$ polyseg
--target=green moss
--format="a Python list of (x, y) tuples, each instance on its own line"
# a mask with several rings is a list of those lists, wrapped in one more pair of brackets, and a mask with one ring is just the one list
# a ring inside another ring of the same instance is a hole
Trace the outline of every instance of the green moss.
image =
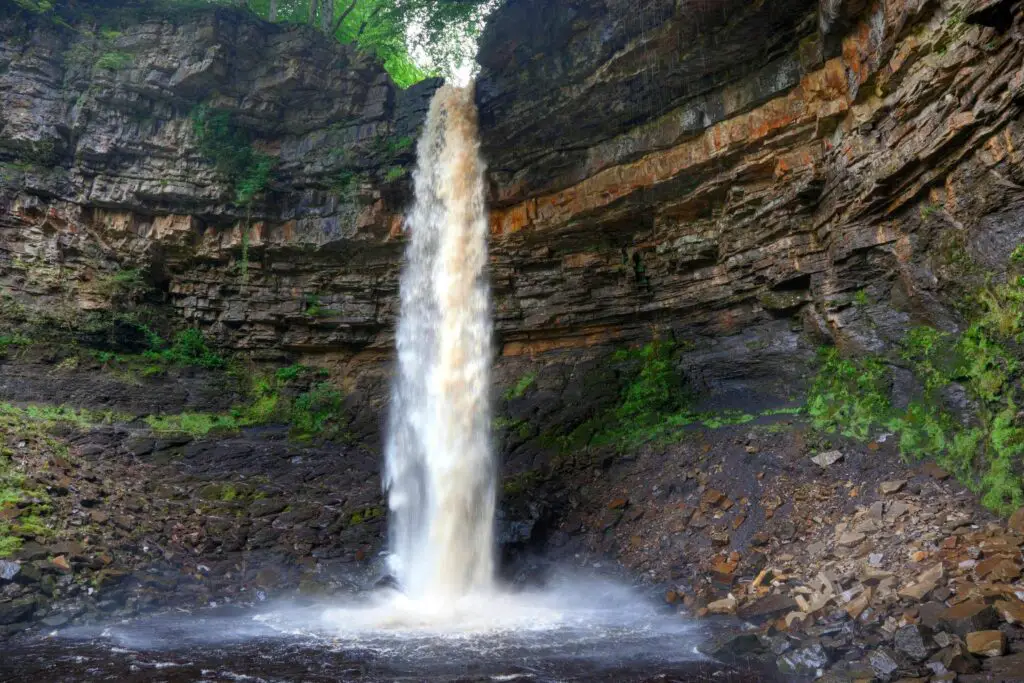
[(889, 395), (890, 378), (887, 366), (877, 358), (843, 359), (835, 348), (824, 348), (819, 353), (820, 369), (813, 381), (808, 395), (806, 410), (814, 427), (820, 430), (837, 431), (847, 436), (863, 440), (868, 438), (873, 430), (887, 423), (891, 418)]
[(319, 383), (309, 391), (301, 394), (294, 400), (289, 412), (289, 420), (291, 424), (291, 433), (293, 437), (302, 440), (308, 440), (319, 437), (328, 438), (340, 438), (345, 436), (344, 431), (347, 424), (343, 410), (343, 394), (327, 383)]
[(277, 380), (285, 383), (293, 381), (310, 369), (301, 364), (293, 364), (293, 365), (283, 368), (278, 369), (275, 374)]
[(513, 400), (523, 397), (530, 387), (535, 383), (537, 376), (536, 372), (531, 372), (522, 376), (513, 387), (510, 387), (504, 394), (505, 400)]
[(854, 296), (854, 304), (861, 307), (865, 306), (869, 304), (869, 298), (866, 290), (862, 289), (856, 292)]
[[(923, 388), (923, 395), (898, 412), (889, 403), (889, 370), (882, 357), (843, 358), (833, 349), (822, 351), (822, 363), (808, 398), (807, 411), (815, 427), (863, 440), (882, 429), (898, 433), (900, 451), (907, 460), (931, 459), (939, 463), (970, 489), (978, 493), (986, 507), (1006, 515), (1024, 503), (1024, 427), (1017, 416), (1023, 377), (1021, 341), (1024, 336), (1024, 282), (1012, 277), (1002, 284), (987, 284), (970, 298), (971, 324), (959, 335), (951, 335), (925, 326), (911, 329), (901, 344), (900, 358), (908, 365)], [(961, 385), (974, 405), (972, 422), (966, 425), (945, 407), (942, 390), (954, 383)]]
[(384, 512), (380, 507), (369, 507), (353, 512), (349, 519), (350, 525), (356, 525), (377, 519), (383, 518)]
[(336, 311), (324, 307), (321, 303), (319, 294), (307, 294), (305, 297), (305, 314), (312, 317), (329, 317), (337, 315)]
[(149, 416), (145, 418), (146, 423), (156, 432), (164, 433), (188, 434), (194, 437), (203, 437), (215, 430), (222, 431), (235, 431), (242, 426), (234, 416), (208, 413), (193, 413), (189, 412), (173, 415)]
[(116, 71), (127, 67), (132, 61), (132, 55), (122, 52), (106, 52), (99, 57), (95, 64), (97, 68)]
[(22, 539), (12, 534), (8, 523), (0, 522), (0, 558), (9, 557), (20, 549), (22, 544)]
[(59, 423), (70, 424), (80, 428), (86, 428), (101, 424), (108, 424), (118, 421), (130, 419), (130, 417), (111, 411), (98, 411), (51, 405), (31, 404), (21, 408), (8, 403), (0, 403), (0, 426), (11, 428), (21, 427), (27, 429), (45, 430)]
[(173, 341), (169, 347), (148, 351), (143, 356), (150, 360), (159, 360), (171, 365), (204, 367), (205, 368), (222, 368), (227, 364), (224, 358), (209, 348), (201, 331), (193, 328), (176, 333)]
[(615, 410), (615, 415), (622, 424), (640, 426), (656, 422), (659, 417), (672, 412), (682, 406), (684, 401), (682, 380), (674, 368), (674, 345), (656, 340), (637, 350), (621, 351), (615, 355), (615, 361), (638, 364), (637, 372), (622, 394), (620, 403)]
[(502, 489), (505, 496), (516, 496), (526, 493), (530, 491), (543, 481), (543, 476), (539, 470), (532, 470), (523, 472), (505, 478)]
[(226, 175), (234, 185), (236, 203), (245, 206), (251, 205), (254, 198), (269, 187), (277, 159), (253, 149), (251, 134), (235, 123), (229, 111), (214, 111), (206, 105), (200, 105), (192, 113), (193, 128), (202, 154), (212, 160), (219, 171)]
[(291, 437), (303, 441), (318, 439), (347, 439), (342, 393), (325, 382), (320, 382), (292, 398), (282, 394), (283, 387), (311, 370), (297, 364), (265, 376), (253, 375), (246, 402), (233, 408), (229, 413), (200, 413), (190, 412), (173, 415), (148, 416), (145, 420), (155, 432), (184, 433), (197, 437), (205, 436), (215, 430), (235, 431), (245, 427), (276, 423), (289, 425)]
[(16, 332), (0, 335), (0, 357), (4, 357), (13, 349), (27, 346), (31, 344), (31, 339), (22, 333)]
[(38, 537), (47, 538), (53, 535), (54, 531), (39, 514), (31, 514), (16, 519), (10, 526), (12, 533), (23, 538), (31, 538)]

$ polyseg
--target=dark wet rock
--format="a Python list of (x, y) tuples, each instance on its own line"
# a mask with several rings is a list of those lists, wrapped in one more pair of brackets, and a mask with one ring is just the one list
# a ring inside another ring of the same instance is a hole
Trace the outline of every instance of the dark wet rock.
[(68, 623), (70, 619), (69, 615), (61, 614), (54, 615), (48, 616), (41, 620), (41, 623), (49, 627), (59, 627)]
[(797, 676), (815, 676), (830, 663), (829, 655), (819, 643), (787, 652), (777, 659), (777, 665), (780, 672), (786, 675)]
[(758, 635), (754, 633), (724, 633), (715, 636), (701, 643), (699, 651), (723, 661), (733, 661), (742, 659), (765, 649), (764, 645)]
[(996, 628), (1001, 620), (997, 612), (994, 608), (983, 601), (975, 599), (966, 601), (950, 607), (940, 616), (940, 628), (955, 633), (962, 638), (966, 638), (967, 634), (974, 631), (983, 631)]
[(0, 625), (9, 625), (28, 620), (35, 612), (37, 608), (37, 600), (33, 597), (25, 597), (9, 601), (0, 601)]
[(30, 561), (47, 558), (51, 553), (50, 549), (34, 541), (32, 542), (24, 543), (20, 549), (16, 553), (18, 558), (25, 561)]
[(897, 630), (894, 639), (894, 647), (915, 662), (922, 662), (938, 649), (932, 638), (932, 633), (929, 627), (917, 625), (907, 625)]
[(945, 647), (933, 656), (933, 660), (940, 662), (947, 670), (959, 674), (966, 674), (975, 673), (981, 670), (981, 662), (969, 652), (964, 644), (959, 641), (951, 645)]
[(265, 517), (279, 513), (288, 506), (285, 500), (265, 498), (254, 501), (249, 507), (249, 515), (254, 518), (260, 518)]
[(780, 594), (772, 594), (746, 605), (738, 611), (738, 616), (744, 619), (755, 620), (770, 618), (782, 613), (788, 612), (797, 609), (797, 603), (792, 597)]
[(11, 581), (16, 577), (21, 569), (20, 563), (8, 560), (0, 560), (0, 580), (5, 581)]
[(20, 571), (15, 578), (18, 583), (27, 584), (32, 584), (37, 583), (42, 580), (43, 572), (39, 565), (38, 561), (26, 562), (22, 563)]
[(879, 648), (872, 651), (868, 656), (869, 663), (876, 676), (883, 681), (891, 680), (898, 670), (899, 666), (898, 662), (891, 652), (883, 648)]

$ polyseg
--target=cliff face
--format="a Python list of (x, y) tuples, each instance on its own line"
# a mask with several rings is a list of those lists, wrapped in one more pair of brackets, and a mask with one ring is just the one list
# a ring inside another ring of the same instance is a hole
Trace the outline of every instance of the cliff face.
[(712, 12), (670, 2), (648, 2), (632, 12), (623, 3), (509, 3), (492, 21), (482, 47), (481, 105), (488, 128), (485, 143), (495, 182), (493, 225), (505, 353), (635, 339), (661, 327), (698, 346), (690, 355), (694, 373), (768, 384), (799, 371), (807, 349), (826, 338), (859, 350), (877, 350), (898, 340), (912, 322), (955, 327), (950, 305), (963, 292), (954, 263), (962, 251), (994, 270), (1004, 269), (1010, 252), (1024, 236), (1021, 153), (1022, 51), (1020, 3), (887, 2), (883, 3), (726, 3)]
[[(248, 14), (222, 10), (173, 14), (114, 31), (86, 25), (71, 31), (18, 15), (1, 20), (0, 62), (0, 283), (13, 305), (29, 317), (70, 319), (111, 305), (101, 286), (120, 269), (138, 268), (177, 321), (198, 325), (226, 346), (280, 355), (281, 348), (359, 349), (374, 343), (392, 317), (399, 252), (392, 242), (407, 198), (408, 170), (433, 82), (402, 92), (375, 62), (304, 28), (285, 28), (256, 21)], [(306, 314), (312, 297), (338, 313), (329, 324)], [(270, 177), (263, 183), (251, 168), (266, 160)]]
[[(851, 348), (874, 350), (893, 344), (914, 321), (954, 328), (961, 251), (996, 271), (1024, 236), (1021, 8), (1018, 2), (886, 1), (680, 4), (661, 0), (551, 3), (511, 0), (492, 17), (481, 47), (478, 93), (492, 188), (492, 271), (500, 350), (499, 383), (508, 384), (528, 366), (543, 367), (539, 383), (553, 403), (569, 402), (587, 362), (616, 346), (669, 334), (685, 344), (684, 370), (698, 388), (787, 395), (801, 381), (812, 350), (827, 338)], [(379, 403), (396, 313), (401, 214), (406, 204), (414, 138), (434, 83), (399, 92), (371, 62), (302, 28), (284, 29), (223, 12), (167, 17), (111, 32), (68, 32), (21, 18), (4, 19), (0, 61), (0, 176), (0, 284), (22, 311), (91, 310), (109, 305), (96, 287), (117, 267), (141, 267), (177, 318), (200, 326), (223, 346), (277, 357), (286, 352), (344, 366), (350, 391), (362, 387)], [(228, 113), (233, 130), (274, 163), (269, 182), (248, 206), (239, 200), (238, 181), (212, 161), (196, 129), (203, 112)]]

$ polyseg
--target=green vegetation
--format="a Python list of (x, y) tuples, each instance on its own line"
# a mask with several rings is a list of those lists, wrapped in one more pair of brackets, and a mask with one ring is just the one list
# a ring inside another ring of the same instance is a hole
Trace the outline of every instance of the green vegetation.
[(234, 431), (245, 425), (241, 424), (233, 415), (219, 415), (207, 413), (183, 413), (178, 415), (148, 416), (145, 420), (153, 430), (159, 432), (188, 434), (198, 438), (206, 435), (215, 430), (222, 431)]
[(320, 300), (320, 296), (316, 294), (308, 294), (304, 297), (305, 307), (304, 314), (313, 317), (329, 317), (337, 315), (336, 311), (323, 307)]
[[(726, 426), (749, 423), (761, 417), (799, 414), (802, 409), (797, 407), (772, 409), (753, 414), (737, 410), (699, 412), (692, 409), (683, 378), (676, 369), (675, 358), (676, 347), (672, 343), (656, 340), (642, 347), (616, 352), (612, 357), (613, 368), (621, 381), (617, 402), (565, 434), (542, 434), (540, 440), (566, 454), (593, 447), (613, 447), (621, 452), (633, 449), (647, 442), (667, 443), (679, 440), (693, 427), (698, 426), (708, 429), (718, 429)], [(495, 428), (514, 429), (520, 428), (517, 421), (497, 420)]]
[(530, 423), (526, 420), (519, 420), (503, 417), (494, 418), (492, 425), (494, 430), (501, 431), (515, 432), (520, 438), (524, 439), (529, 438), (532, 434), (532, 429)]
[(415, 144), (414, 138), (410, 136), (401, 136), (396, 138), (386, 137), (385, 154), (389, 156), (394, 157), (411, 150)]
[(378, 507), (370, 507), (355, 511), (350, 517), (349, 521), (351, 525), (356, 525), (384, 517), (384, 510)]
[[(898, 358), (911, 369), (924, 391), (903, 409), (894, 409), (889, 398), (891, 381), (890, 368), (883, 357), (842, 358), (834, 348), (821, 351), (821, 368), (814, 379), (806, 408), (814, 427), (864, 440), (881, 430), (898, 433), (901, 453), (909, 460), (933, 459), (981, 496), (986, 507), (1004, 514), (1024, 505), (1024, 428), (1017, 413), (1024, 402), (1020, 387), (1024, 374), (1024, 278), (1011, 277), (1004, 284), (987, 284), (967, 301), (971, 322), (961, 334), (949, 334), (924, 326), (908, 331)], [(962, 387), (971, 401), (974, 420), (966, 425), (947, 407), (943, 392), (954, 383)]]
[(254, 149), (252, 145), (252, 135), (233, 121), (230, 112), (212, 110), (206, 105), (200, 105), (192, 114), (193, 128), (202, 154), (213, 161), (218, 170), (233, 183), (236, 202), (243, 206), (250, 206), (256, 196), (268, 188), (277, 159)]
[(615, 354), (613, 361), (637, 366), (634, 377), (622, 393), (620, 403), (614, 411), (614, 418), (630, 432), (657, 423), (662, 417), (680, 409), (684, 403), (683, 383), (674, 366), (674, 348), (672, 344), (656, 340), (638, 350), (620, 351)]
[(299, 395), (292, 404), (289, 415), (293, 436), (302, 440), (307, 440), (319, 436), (332, 437), (339, 436), (345, 423), (342, 410), (343, 398), (342, 393), (326, 383), (319, 383), (309, 391)]
[[(241, 3), (237, 0), (139, 0), (129, 3), (71, 0), (13, 0), (14, 4), (29, 13), (47, 17), (62, 26), (88, 24), (104, 26), (100, 35), (107, 41), (117, 40), (121, 28), (157, 16), (171, 16), (201, 12), (219, 6), (241, 12), (248, 11), (272, 22), (311, 24), (340, 42), (355, 44), (361, 51), (374, 55), (390, 73), (397, 84), (406, 87), (430, 75), (449, 74), (470, 61), (477, 37), (483, 28), (483, 19), (500, 0), (251, 0)], [(102, 68), (113, 68), (120, 61), (103, 60)]]
[(35, 404), (19, 407), (9, 403), (0, 403), (0, 427), (27, 430), (36, 435), (42, 434), (59, 423), (69, 424), (82, 428), (90, 427), (99, 424), (107, 424), (127, 418), (123, 415), (112, 411), (97, 411), (60, 406)]
[(873, 429), (885, 423), (889, 416), (889, 386), (888, 367), (877, 358), (843, 359), (835, 348), (825, 348), (819, 354), (821, 368), (812, 383), (807, 401), (806, 410), (814, 427), (826, 431), (837, 431), (847, 436), (860, 439), (867, 439)]
[(385, 182), (394, 182), (402, 178), (406, 175), (406, 169), (400, 166), (393, 166), (387, 169), (385, 176)]
[(117, 306), (123, 306), (135, 303), (141, 299), (150, 288), (144, 272), (136, 268), (126, 268), (110, 273), (101, 274), (96, 279), (95, 287), (98, 293), (108, 298)]
[(28, 346), (31, 342), (30, 338), (19, 332), (0, 335), (0, 358), (6, 356), (12, 347), (21, 347)]
[(106, 52), (99, 57), (95, 64), (97, 68), (116, 71), (124, 68), (131, 64), (132, 59), (132, 55), (122, 52)]
[(245, 427), (277, 423), (289, 424), (291, 438), (302, 441), (321, 439), (335, 440), (348, 438), (345, 430), (347, 423), (343, 408), (344, 395), (329, 383), (317, 381), (302, 391), (292, 384), (304, 378), (321, 375), (300, 364), (281, 369), (269, 376), (256, 376), (252, 381), (247, 402), (224, 414), (191, 412), (173, 415), (148, 416), (146, 421), (154, 431), (168, 433), (184, 433), (199, 438), (215, 431), (236, 431)]
[(535, 382), (538, 375), (534, 372), (529, 372), (521, 377), (514, 386), (510, 387), (504, 394), (505, 400), (512, 400), (522, 398), (529, 389)]
[[(68, 449), (52, 433), (59, 425), (69, 424), (78, 427), (88, 427), (100, 423), (108, 423), (121, 417), (111, 412), (77, 410), (61, 406), (44, 406), (32, 405), (20, 407), (7, 403), (0, 403), (0, 470), (0, 509), (18, 506), (18, 513), (12, 520), (0, 515), (0, 558), (17, 551), (25, 538), (46, 537), (55, 533), (46, 518), (51, 512), (48, 495), (31, 476), (46, 469), (51, 457), (69, 458)], [(15, 443), (20, 444), (17, 450), (7, 447)]]
[(188, 366), (194, 366), (208, 368), (223, 368), (226, 363), (225, 359), (209, 348), (201, 331), (192, 327), (177, 333), (172, 343), (164, 348), (164, 342), (160, 340), (156, 347), (144, 352), (143, 357), (152, 361), (159, 361), (167, 365)]
[(856, 306), (864, 306), (870, 303), (870, 301), (866, 290), (861, 289), (855, 293), (853, 301)]
[(530, 470), (504, 478), (502, 489), (504, 496), (515, 496), (523, 494), (533, 490), (542, 482), (544, 477), (540, 471), (536, 470)]

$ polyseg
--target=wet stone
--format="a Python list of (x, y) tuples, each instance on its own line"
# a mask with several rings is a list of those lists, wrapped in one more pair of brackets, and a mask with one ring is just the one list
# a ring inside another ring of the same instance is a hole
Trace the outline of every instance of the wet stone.
[(793, 650), (778, 658), (777, 665), (779, 669), (783, 674), (795, 676), (815, 676), (822, 669), (828, 666), (830, 659), (824, 648), (819, 643), (814, 645)]
[(933, 640), (931, 629), (925, 626), (917, 625), (907, 625), (897, 630), (894, 639), (894, 647), (915, 662), (922, 662), (938, 649)]
[(843, 459), (843, 452), (836, 450), (832, 450), (821, 453), (811, 458), (812, 462), (813, 462), (820, 467), (827, 468), (833, 465)]
[(893, 480), (880, 483), (879, 490), (882, 495), (891, 495), (897, 493), (903, 489), (906, 484), (906, 480)]
[(1005, 653), (1007, 643), (1006, 636), (1002, 631), (996, 630), (988, 630), (968, 633), (966, 637), (966, 643), (968, 651), (972, 654), (979, 655), (985, 657), (997, 657), (1001, 656)]
[(41, 620), (43, 624), (49, 627), (57, 627), (62, 626), (69, 621), (69, 616), (62, 614), (58, 614), (49, 616)]
[(12, 581), (21, 569), (21, 565), (17, 562), (6, 560), (0, 560), (0, 580), (7, 581)]
[(27, 620), (33, 615), (36, 610), (37, 605), (35, 597), (26, 597), (7, 602), (0, 602), (0, 625), (7, 625), (16, 623)]
[(1010, 530), (1022, 535), (1024, 535), (1024, 508), (1023, 506), (1011, 515), (1008, 521), (1007, 526)]
[(881, 680), (886, 681), (890, 679), (900, 667), (893, 655), (887, 650), (881, 648), (873, 651), (869, 654), (868, 658), (871, 668)]
[(741, 618), (753, 620), (767, 618), (784, 612), (788, 612), (796, 609), (796, 602), (792, 597), (780, 594), (771, 594), (746, 605), (738, 612)]
[(934, 656), (932, 660), (941, 662), (947, 670), (959, 674), (967, 674), (974, 673), (980, 670), (981, 664), (978, 659), (968, 652), (967, 647), (958, 641), (957, 642), (944, 648)]
[(267, 498), (254, 501), (249, 508), (249, 515), (256, 518), (264, 517), (282, 512), (287, 506), (285, 502), (280, 500)]
[(711, 639), (701, 645), (700, 650), (706, 654), (724, 660), (734, 660), (757, 652), (764, 649), (760, 639), (755, 633), (728, 633), (719, 637)]
[(975, 631), (983, 631), (996, 628), (1001, 620), (995, 609), (981, 600), (975, 599), (952, 606), (945, 611), (940, 618), (940, 627), (961, 636), (966, 637), (968, 633)]

